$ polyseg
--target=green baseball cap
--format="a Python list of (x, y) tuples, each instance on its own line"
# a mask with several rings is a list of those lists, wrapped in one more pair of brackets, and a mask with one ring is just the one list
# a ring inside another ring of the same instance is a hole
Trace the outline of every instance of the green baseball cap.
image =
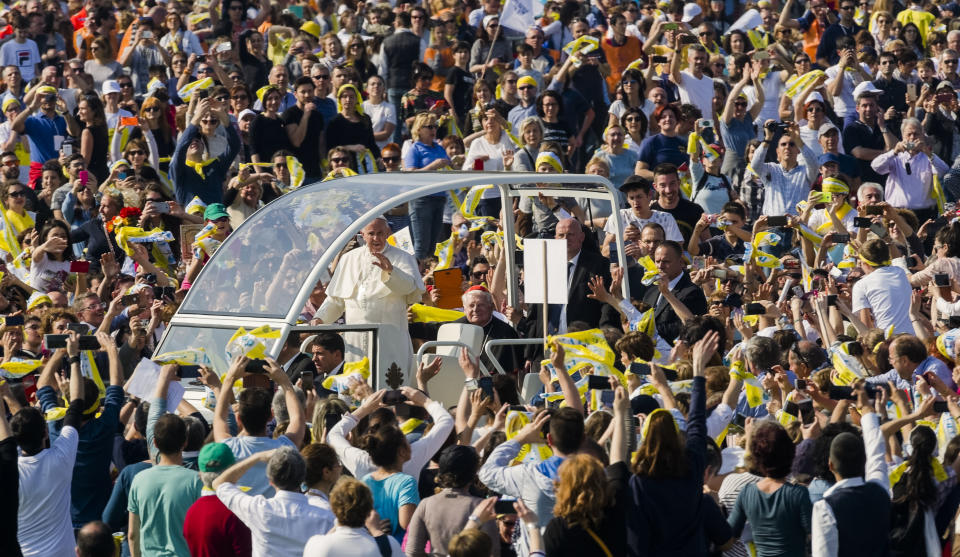
[(235, 463), (236, 459), (229, 446), (223, 443), (209, 443), (200, 450), (198, 457), (198, 467), (201, 472), (221, 472), (225, 470)]
[(214, 220), (225, 217), (229, 217), (225, 207), (222, 203), (212, 203), (205, 208), (204, 215), (204, 220)]

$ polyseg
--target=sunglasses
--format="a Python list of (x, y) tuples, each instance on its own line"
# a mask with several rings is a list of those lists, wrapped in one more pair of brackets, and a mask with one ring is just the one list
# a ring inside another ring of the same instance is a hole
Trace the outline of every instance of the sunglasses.
[(214, 118), (205, 118), (201, 120), (201, 123), (206, 124), (216, 124), (220, 121)]
[(345, 157), (335, 157), (330, 159), (331, 164), (332, 163), (341, 164), (347, 164), (349, 161), (349, 159)]
[(127, 156), (129, 157), (136, 156), (144, 156), (145, 152), (141, 150), (133, 150), (127, 152)]
[[(8, 197), (13, 197), (15, 198), (27, 196), (25, 190), (16, 190), (8, 192)], [(4, 163), (4, 166), (17, 166), (16, 161), (14, 164)]]
[(519, 90), (535, 89), (535, 86), (529, 85), (526, 85), (518, 87)]
[(160, 112), (161, 110), (159, 106), (152, 106), (144, 108), (144, 112)]
[(632, 117), (628, 117), (624, 120), (627, 122), (640, 122), (641, 120), (639, 117), (635, 116), (630, 116)]
[(313, 76), (313, 79), (317, 80), (330, 79), (330, 75), (328, 74), (319, 74), (321, 75), (317, 75)]
[(126, 82), (122, 83), (119, 83), (119, 85), (122, 89), (129, 88), (133, 88), (132, 83)]
[(399, 162), (400, 158), (399, 156), (392, 156), (388, 157), (382, 157), (383, 161), (386, 163), (394, 163)]
[(480, 279), (484, 278), (487, 273), (487, 271), (476, 271), (471, 273), (471, 276), (475, 279)]

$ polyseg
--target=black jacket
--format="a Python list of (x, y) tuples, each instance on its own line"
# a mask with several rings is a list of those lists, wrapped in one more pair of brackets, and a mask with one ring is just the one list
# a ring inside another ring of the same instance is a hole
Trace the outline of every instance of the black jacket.
[[(510, 373), (523, 367), (521, 347), (501, 346), (493, 350), (494, 356), (506, 372)], [(516, 330), (509, 324), (496, 317), (492, 317), (489, 323), (483, 327), (484, 341), (499, 339), (516, 339), (520, 337)], [(410, 323), (408, 328), (411, 337), (428, 341), (437, 339), (438, 328), (445, 323), (439, 322), (424, 322), (422, 323)], [(485, 351), (480, 355), (480, 360), (490, 373), (494, 372), (495, 368), (491, 363)], [(465, 316), (452, 323), (468, 323)]]
[[(655, 308), (655, 323), (658, 334), (667, 342), (672, 343), (680, 334), (683, 324), (681, 320), (666, 300), (660, 300), (660, 293), (659, 288), (649, 288), (645, 293), (643, 301)], [(692, 282), (688, 274), (684, 271), (682, 277), (672, 290), (678, 299), (695, 315), (705, 315), (707, 311), (707, 303), (703, 290)]]
[[(607, 287), (611, 284), (610, 265), (607, 258), (596, 252), (583, 250), (580, 254), (569, 288), (566, 318), (567, 325), (577, 321), (586, 323), (588, 328), (609, 327), (620, 328), (620, 319), (617, 310), (609, 305), (586, 297), (590, 293), (588, 282), (594, 276), (600, 276)], [(527, 338), (539, 338), (543, 336), (542, 304), (536, 304), (532, 309), (524, 328)], [(538, 362), (542, 354), (542, 346), (532, 346), (526, 350), (526, 358)]]
[(112, 237), (108, 240), (101, 217), (99, 216), (90, 220), (71, 232), (71, 242), (86, 242), (85, 257), (91, 264), (91, 269), (100, 271), (100, 257), (112, 249), (118, 264), (122, 264), (125, 254)]

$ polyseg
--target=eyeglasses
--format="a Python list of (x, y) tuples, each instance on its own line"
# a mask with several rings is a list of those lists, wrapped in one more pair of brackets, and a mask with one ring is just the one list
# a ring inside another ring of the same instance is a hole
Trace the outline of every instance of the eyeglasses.
[(105, 304), (101, 302), (99, 303), (94, 303), (90, 305), (83, 308), (81, 309), (84, 311), (94, 311), (101, 310), (106, 308), (106, 304)]
[(382, 158), (385, 163), (395, 163), (399, 161), (401, 157), (397, 156), (384, 156)]
[(331, 164), (332, 163), (339, 164), (347, 164), (349, 161), (349, 159), (345, 157), (335, 157), (330, 159)]

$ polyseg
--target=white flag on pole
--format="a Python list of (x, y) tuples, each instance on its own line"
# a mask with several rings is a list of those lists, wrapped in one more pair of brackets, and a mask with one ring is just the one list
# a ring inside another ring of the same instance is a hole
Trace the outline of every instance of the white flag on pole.
[[(534, 4), (534, 0), (507, 0), (503, 7), (500, 19), (500, 25), (509, 29), (517, 31), (522, 33), (535, 24)], [(539, 7), (541, 2), (536, 2)]]

